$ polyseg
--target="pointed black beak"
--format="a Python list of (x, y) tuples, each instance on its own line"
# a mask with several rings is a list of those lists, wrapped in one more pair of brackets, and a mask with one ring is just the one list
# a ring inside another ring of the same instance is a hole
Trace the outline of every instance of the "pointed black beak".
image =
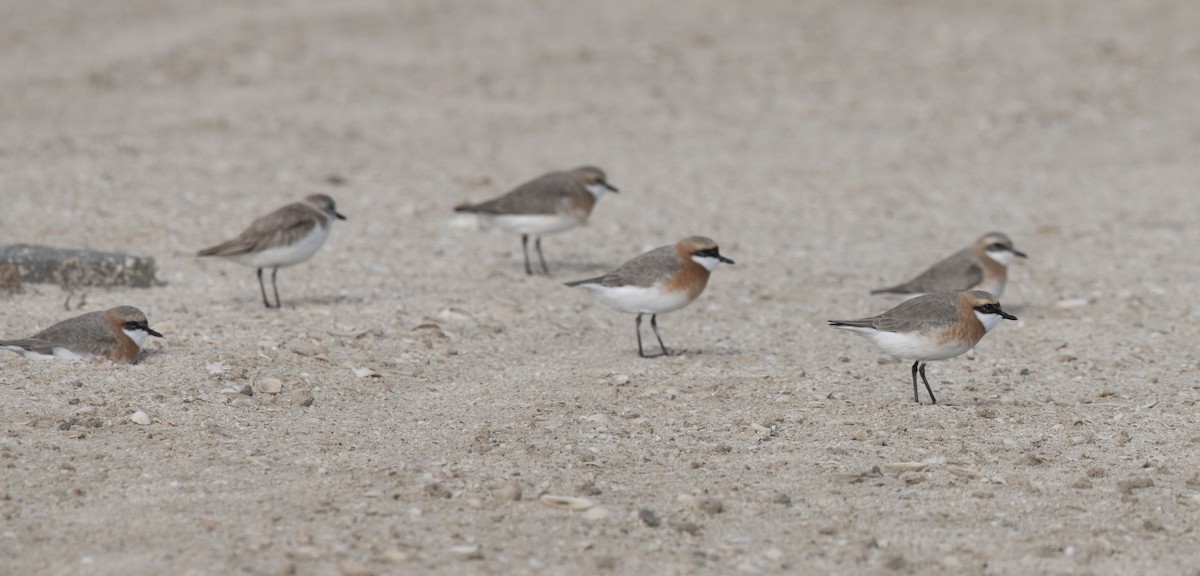
[(141, 327), (151, 336), (162, 338), (163, 336), (162, 334), (146, 326)]
[(334, 211), (333, 214), (337, 219), (342, 220), (347, 220), (346, 216), (338, 212)]
[(1027, 258), (1026, 254), (1014, 248), (1013, 247), (1012, 252), (1015, 256), (1022, 258)]
[(724, 263), (731, 264), (731, 265), (736, 263), (732, 260), (718, 254), (717, 257), (719, 261)]
[(615, 187), (608, 183), (604, 181), (602, 181), (598, 182), (608, 190), (615, 193), (620, 191)]
[(1002, 318), (1010, 320), (1018, 320), (1018, 318), (1001, 310), (996, 311)]

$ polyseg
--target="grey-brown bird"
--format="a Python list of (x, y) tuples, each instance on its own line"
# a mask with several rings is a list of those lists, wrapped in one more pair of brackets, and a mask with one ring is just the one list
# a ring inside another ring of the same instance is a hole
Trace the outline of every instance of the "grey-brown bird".
[[(256, 269), (264, 305), (268, 308), (277, 308), (281, 305), (276, 280), (278, 269), (303, 262), (311, 258), (321, 247), (328, 237), (333, 219), (346, 220), (345, 216), (338, 212), (334, 201), (329, 195), (315, 194), (306, 197), (303, 201), (290, 204), (257, 219), (237, 237), (217, 245), (199, 251), (198, 256), (219, 256)], [(268, 300), (262, 275), (265, 268), (272, 268), (271, 278), (275, 300), (274, 305)]]
[(939, 262), (910, 281), (896, 286), (874, 290), (871, 294), (900, 294), (911, 298), (923, 294), (942, 291), (984, 290), (998, 297), (1002, 296), (1007, 280), (1007, 268), (1016, 257), (1025, 258), (1026, 254), (1016, 249), (1008, 236), (999, 232), (992, 232), (981, 237), (972, 245)]
[(869, 339), (884, 352), (901, 358), (915, 360), (912, 369), (914, 400), (919, 403), (917, 380), (918, 372), (934, 404), (936, 400), (924, 373), (927, 361), (944, 360), (963, 354), (975, 346), (985, 334), (998, 325), (1002, 319), (1018, 320), (1003, 311), (996, 297), (989, 293), (979, 290), (958, 292), (938, 292), (914, 297), (879, 315), (856, 320), (830, 320), (829, 325), (861, 334)]
[(136, 364), (145, 339), (149, 336), (162, 337), (162, 334), (150, 328), (143, 311), (131, 306), (119, 306), (107, 310), (88, 313), (57, 323), (28, 338), (12, 340), (0, 340), (0, 347), (23, 355), (32, 359), (72, 359), (105, 358), (116, 363)]
[(541, 248), (541, 239), (543, 235), (561, 232), (586, 223), (598, 199), (608, 192), (618, 192), (617, 188), (609, 184), (603, 171), (593, 166), (583, 166), (572, 170), (551, 172), (526, 183), (499, 197), (476, 204), (464, 204), (456, 207), (454, 211), (478, 214), (486, 218), (501, 229), (521, 234), (526, 273), (533, 274), (528, 251), (529, 235), (535, 236), (535, 246), (543, 274), (549, 273)]
[[(636, 257), (603, 276), (565, 283), (569, 286), (581, 286), (595, 292), (604, 304), (623, 312), (637, 314), (635, 321), (639, 355), (645, 359), (669, 354), (657, 330), (656, 318), (658, 314), (680, 309), (694, 301), (705, 288), (711, 272), (721, 263), (734, 264), (732, 260), (721, 255), (717, 243), (710, 239), (700, 236), (690, 236), (672, 245), (659, 247)], [(650, 323), (662, 353), (648, 357), (643, 350), (640, 328), (643, 314), (651, 314)]]

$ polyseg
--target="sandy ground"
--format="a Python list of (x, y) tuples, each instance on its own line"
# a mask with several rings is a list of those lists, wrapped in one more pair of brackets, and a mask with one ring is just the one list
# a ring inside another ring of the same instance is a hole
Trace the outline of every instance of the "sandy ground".
[[(1189, 2), (652, 2), (442, 1), (96, 2), (3, 2), (0, 38), (0, 243), (33, 242), (155, 255), (163, 287), (77, 293), (67, 313), (61, 288), (42, 285), (0, 299), (0, 335), (20, 337), (71, 315), (125, 303), (141, 307), (166, 338), (153, 341), (138, 367), (0, 357), (0, 572), (8, 574), (390, 574), (991, 573), (1194, 574), (1200, 564), (1200, 384), (1197, 379), (1200, 183), (1200, 5)], [(1004, 323), (970, 355), (929, 366), (941, 406), (913, 404), (907, 364), (883, 356), (864, 339), (825, 327), (824, 319), (875, 314), (897, 303), (866, 291), (904, 279), (991, 229), (1005, 230), (1031, 258), (1016, 265), (1002, 304), (1021, 321)], [(631, 319), (560, 283), (603, 271), (640, 252), (693, 234), (713, 236), (736, 265), (719, 269), (695, 305), (659, 319), (664, 340), (686, 354), (648, 361), (637, 357)], [(552, 278), (524, 276), (518, 238), (453, 217), (453, 204), (490, 197), (545, 171), (588, 163), (603, 166), (622, 193), (602, 199), (589, 226), (544, 241)], [(278, 206), (314, 192), (331, 193), (348, 216), (314, 260), (279, 273), (284, 309), (263, 310), (252, 270), (192, 256)], [(590, 499), (588, 511), (548, 507), (540, 495)], [(141, 409), (153, 422), (138, 426), (128, 416)]]

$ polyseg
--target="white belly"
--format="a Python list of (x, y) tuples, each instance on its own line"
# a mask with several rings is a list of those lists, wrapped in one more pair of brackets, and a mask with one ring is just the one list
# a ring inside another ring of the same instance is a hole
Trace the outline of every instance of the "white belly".
[(939, 344), (935, 338), (924, 337), (916, 333), (898, 333), (870, 330), (858, 331), (867, 336), (882, 350), (887, 353), (904, 359), (928, 361), (949, 359), (965, 353), (973, 347), (971, 343), (963, 341), (951, 341)]
[(15, 346), (2, 346), (2, 348), (21, 354), (27, 359), (38, 360), (69, 359), (82, 359), (89, 358), (90, 356), (73, 352), (65, 348), (59, 347), (53, 349), (53, 353), (50, 355), (40, 353)]
[(230, 256), (230, 259), (241, 264), (255, 268), (285, 267), (303, 262), (311, 258), (321, 247), (329, 235), (329, 227), (316, 226), (307, 234), (291, 245), (270, 248), (262, 251)]
[(677, 310), (686, 306), (691, 302), (686, 292), (664, 292), (657, 284), (649, 288), (629, 286), (613, 287), (607, 287), (595, 284), (586, 284), (583, 286), (597, 292), (598, 296), (603, 303), (619, 311), (630, 313), (641, 313), (658, 314)]
[(581, 223), (580, 219), (567, 215), (522, 215), (504, 214), (487, 217), (493, 224), (502, 229), (512, 232), (523, 234), (545, 235), (564, 231), (577, 226)]

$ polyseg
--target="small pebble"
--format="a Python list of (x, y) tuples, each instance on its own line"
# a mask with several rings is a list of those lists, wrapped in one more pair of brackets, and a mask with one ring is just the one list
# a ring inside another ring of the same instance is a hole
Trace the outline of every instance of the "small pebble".
[(151, 418), (143, 411), (139, 410), (129, 416), (130, 420), (139, 425), (149, 425), (151, 422)]
[(1137, 478), (1118, 482), (1118, 490), (1123, 494), (1129, 494), (1136, 490), (1155, 486), (1153, 479), (1147, 478)]
[(424, 492), (428, 495), (435, 498), (447, 499), (452, 496), (452, 492), (442, 484), (437, 482), (433, 482), (424, 486)]
[(257, 387), (260, 392), (267, 394), (278, 394), (282, 391), (283, 383), (280, 379), (274, 378), (268, 378), (260, 380), (257, 384)]
[(383, 558), (393, 564), (402, 564), (408, 562), (408, 553), (399, 551), (392, 547), (391, 550), (383, 552)]
[(649, 509), (643, 508), (638, 511), (638, 516), (642, 521), (645, 524), (650, 527), (657, 527), (661, 524), (661, 520), (656, 513)]
[(292, 403), (298, 406), (305, 407), (311, 406), (314, 401), (314, 397), (308, 392), (301, 390), (293, 390), (290, 394)]
[(381, 374), (369, 368), (363, 367), (353, 369), (354, 375), (358, 378), (379, 378), (383, 376)]
[(555, 508), (565, 509), (575, 511), (583, 511), (592, 508), (595, 504), (592, 500), (585, 498), (551, 495), (547, 494), (540, 497), (539, 500), (542, 504)]
[(464, 545), (462, 546), (455, 546), (450, 548), (450, 552), (470, 560), (482, 559), (483, 556), (479, 545)]
[(495, 494), (496, 499), (502, 501), (519, 501), (522, 496), (522, 489), (520, 485), (514, 482), (510, 482), (499, 488)]
[(699, 525), (693, 522), (687, 521), (683, 521), (679, 522), (673, 522), (671, 525), (676, 531), (694, 536), (698, 535), (701, 530)]
[(383, 553), (384, 560), (394, 563), (403, 563), (408, 561), (410, 557), (407, 553), (394, 549), (389, 549)]
[(723, 501), (717, 498), (710, 498), (701, 498), (697, 500), (697, 507), (704, 512), (710, 515), (721, 514), (724, 510)]

